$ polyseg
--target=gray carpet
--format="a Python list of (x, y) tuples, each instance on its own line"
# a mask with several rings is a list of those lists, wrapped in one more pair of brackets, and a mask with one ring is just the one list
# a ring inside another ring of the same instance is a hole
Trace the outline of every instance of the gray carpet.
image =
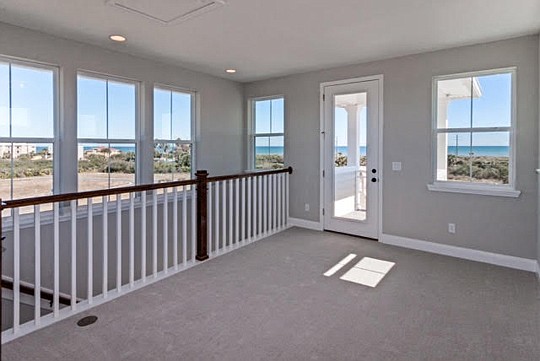
[[(540, 361), (540, 303), (538, 285), (534, 274), (383, 245), (376, 242), (336, 234), (316, 232), (295, 228), (255, 243), (91, 310), (100, 317), (96, 324), (83, 329), (75, 325), (80, 315), (11, 342), (3, 347), (2, 360), (236, 360), (443, 360)], [(351, 267), (346, 267), (328, 279), (321, 274), (349, 253), (365, 256), (396, 262), (394, 267), (375, 289), (338, 279)]]

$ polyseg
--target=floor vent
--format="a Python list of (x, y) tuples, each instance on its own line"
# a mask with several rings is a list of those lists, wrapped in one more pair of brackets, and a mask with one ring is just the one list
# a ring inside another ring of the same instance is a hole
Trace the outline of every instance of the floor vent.
[(85, 327), (90, 325), (94, 323), (98, 320), (98, 317), (93, 315), (89, 316), (84, 317), (77, 322), (77, 325), (80, 327)]

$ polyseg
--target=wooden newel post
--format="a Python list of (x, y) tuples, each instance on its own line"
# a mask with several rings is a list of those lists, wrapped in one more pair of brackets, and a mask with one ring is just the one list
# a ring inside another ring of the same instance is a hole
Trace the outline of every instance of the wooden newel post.
[(207, 247), (207, 195), (208, 185), (207, 181), (208, 173), (206, 170), (199, 170), (196, 172), (197, 186), (197, 200), (196, 198), (197, 206), (197, 245), (196, 260), (203, 261), (209, 258)]

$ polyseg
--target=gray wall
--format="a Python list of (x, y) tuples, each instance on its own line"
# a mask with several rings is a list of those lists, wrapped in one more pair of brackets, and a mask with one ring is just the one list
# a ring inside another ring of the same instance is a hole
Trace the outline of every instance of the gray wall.
[[(141, 81), (144, 100), (142, 104), (143, 123), (142, 134), (143, 145), (140, 152), (145, 171), (142, 175), (142, 183), (151, 183), (153, 115), (152, 100), (153, 84), (157, 83), (186, 88), (197, 91), (200, 97), (200, 135), (197, 142), (197, 169), (207, 168), (211, 174), (235, 173), (243, 168), (245, 151), (244, 146), (244, 135), (238, 130), (243, 128), (243, 89), (241, 84), (235, 82), (132, 56), (126, 54), (51, 36), (31, 30), (0, 23), (0, 55), (23, 58), (57, 65), (61, 68), (60, 81), (62, 86), (61, 101), (62, 110), (60, 123), (64, 135), (61, 152), (56, 155), (62, 157), (61, 169), (68, 174), (75, 174), (77, 161), (76, 138), (76, 73), (79, 69), (124, 77)], [(76, 180), (72, 177), (61, 177), (59, 191), (64, 192), (76, 191)]]
[[(539, 43), (538, 36), (529, 36), (509, 40), (445, 50), (295, 75), (247, 84), (244, 90), (245, 98), (275, 94), (284, 94), (286, 104), (286, 163), (296, 169), (291, 179), (291, 217), (319, 222), (320, 155), (319, 136), (320, 125), (319, 105), (319, 84), (323, 82), (379, 74), (384, 74), (384, 130), (383, 233), (533, 259), (537, 256), (537, 186), (534, 170), (538, 163), (538, 54)], [(517, 65), (517, 143), (516, 186), (522, 193), (518, 199), (487, 196), (430, 192), (426, 186), (431, 180), (431, 84), (432, 76)], [(391, 161), (402, 161), (403, 172), (391, 172)], [(456, 223), (457, 232), (454, 236), (446, 232), (448, 222)], [(312, 206), (309, 212), (304, 211), (305, 202)]]

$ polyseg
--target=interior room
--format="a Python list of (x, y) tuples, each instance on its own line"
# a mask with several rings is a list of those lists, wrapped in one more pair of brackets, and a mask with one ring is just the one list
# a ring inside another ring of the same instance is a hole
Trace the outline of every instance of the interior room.
[(2, 238), (1, 360), (540, 360), (540, 143), (540, 2), (535, 0), (485, 1), (260, 0), (0, 0), (0, 234)]

